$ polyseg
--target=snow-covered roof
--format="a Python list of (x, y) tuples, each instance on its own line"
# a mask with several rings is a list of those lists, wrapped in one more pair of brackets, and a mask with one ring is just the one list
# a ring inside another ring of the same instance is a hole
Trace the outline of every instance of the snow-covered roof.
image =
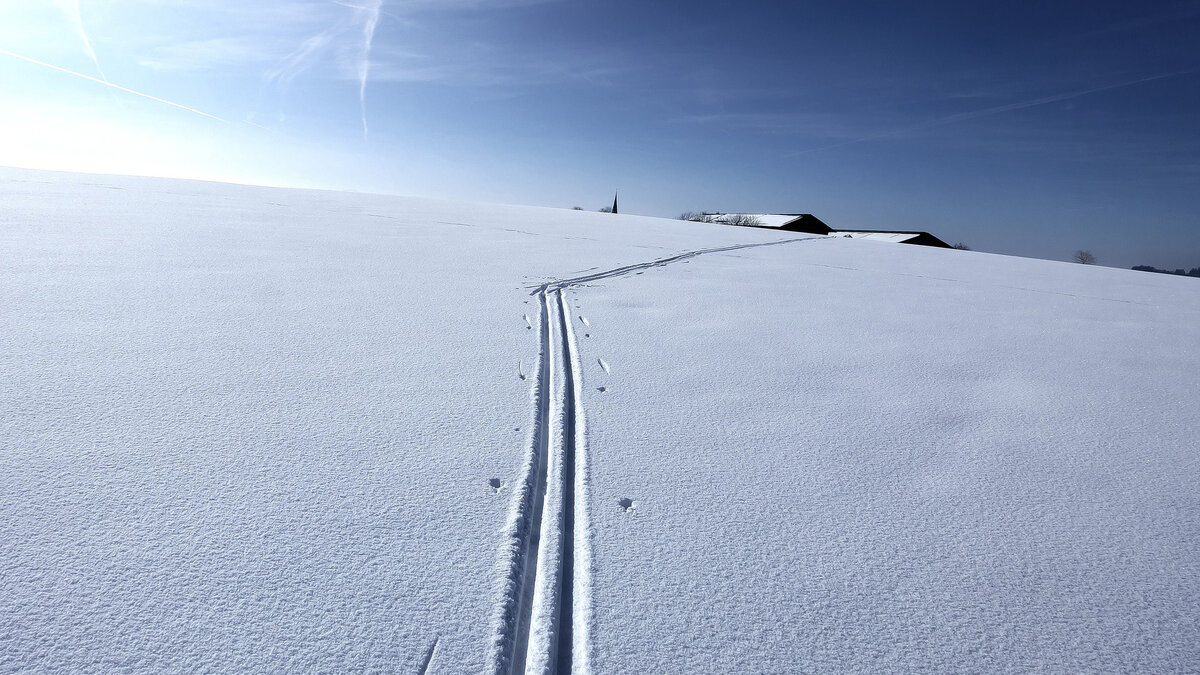
[(915, 239), (922, 234), (918, 232), (875, 232), (853, 231), (833, 231), (827, 236), (837, 236), (849, 238), (874, 240), (902, 243)]

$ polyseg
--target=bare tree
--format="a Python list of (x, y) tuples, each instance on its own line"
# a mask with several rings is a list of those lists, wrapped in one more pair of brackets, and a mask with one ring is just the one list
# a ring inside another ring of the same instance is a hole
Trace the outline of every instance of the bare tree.
[(1077, 263), (1087, 265), (1096, 263), (1096, 258), (1089, 250), (1077, 250), (1073, 256), (1073, 261)]
[(612, 207), (610, 206), (602, 206), (598, 211), (602, 213), (612, 213)]
[(571, 208), (573, 209), (572, 210), (580, 211), (584, 210), (581, 208), (583, 207), (575, 206)]
[(720, 222), (726, 223), (730, 225), (743, 226), (749, 227), (762, 225), (762, 221), (755, 216), (744, 214), (729, 214), (720, 218)]
[(745, 214), (730, 214), (703, 212), (699, 213), (687, 211), (679, 215), (677, 219), (696, 222), (724, 224), (742, 226), (762, 226), (762, 221), (756, 216)]
[(960, 250), (966, 250), (968, 251), (972, 249), (964, 243), (960, 242), (953, 245), (952, 248)]

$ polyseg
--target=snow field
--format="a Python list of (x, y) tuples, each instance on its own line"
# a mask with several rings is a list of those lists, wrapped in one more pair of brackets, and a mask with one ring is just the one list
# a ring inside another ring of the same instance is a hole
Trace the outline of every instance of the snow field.
[(1200, 306), (1194, 280), (991, 255), (605, 214), (158, 180), (0, 170), (0, 653), (0, 672), (290, 671), (531, 672), (1192, 671), (1200, 662), (1195, 434)]
[[(696, 232), (683, 223), (652, 229), (653, 220), (571, 212), (160, 180), (3, 170), (0, 185), (0, 278), (4, 278), (0, 343), (0, 507), (6, 515), (0, 522), (0, 669), (50, 672), (178, 670), (222, 671), (418, 669), (427, 659), (433, 672), (479, 672), (497, 633), (492, 619), (503, 596), (502, 537), (529, 437), (531, 379), (521, 380), (512, 366), (536, 362), (539, 342), (521, 316), (529, 311), (529, 284), (678, 251)], [(739, 234), (713, 228), (712, 239), (733, 244)]]
[(1190, 671), (1200, 662), (1195, 616), (1200, 609), (1195, 440), (1200, 365), (1197, 293), (1189, 284), (1144, 280), (1134, 272), (875, 243), (829, 240), (722, 253), (577, 292), (591, 334), (580, 347), (589, 430), (595, 571), (595, 672)]

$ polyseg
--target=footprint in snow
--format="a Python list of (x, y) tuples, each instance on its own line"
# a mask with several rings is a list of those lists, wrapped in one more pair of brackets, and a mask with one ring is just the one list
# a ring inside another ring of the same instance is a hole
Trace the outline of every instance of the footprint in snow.
[(501, 480), (497, 478), (493, 478), (488, 481), (490, 486), (494, 491), (495, 493), (499, 493), (503, 486), (503, 484)]
[(598, 363), (602, 369), (606, 372), (606, 374), (610, 373), (610, 367), (608, 363), (602, 359), (597, 359)]
[(519, 379), (523, 381), (527, 379), (527, 375), (523, 371), (523, 361), (519, 359), (518, 366), (518, 373)]
[(580, 315), (579, 318), (582, 323), (586, 326), (590, 327), (590, 323), (588, 319), (584, 316)]
[(622, 508), (624, 512), (629, 513), (636, 507), (636, 503), (632, 499), (624, 497), (618, 500), (618, 505)]
[(525, 322), (527, 325), (527, 329), (532, 329), (532, 327), (530, 319), (527, 314), (523, 314), (523, 318)]
[(602, 393), (607, 391), (607, 388), (603, 386), (599, 387), (598, 386), (597, 390)]

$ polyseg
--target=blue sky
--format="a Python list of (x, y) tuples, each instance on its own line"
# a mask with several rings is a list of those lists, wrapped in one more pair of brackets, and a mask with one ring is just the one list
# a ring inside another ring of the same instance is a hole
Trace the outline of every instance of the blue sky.
[(981, 250), (1064, 260), (1083, 247), (1111, 266), (1200, 267), (1200, 2), (745, 2), (580, 0), (24, 0), (0, 5), (0, 164), (68, 170), (161, 175), (594, 209), (608, 202), (618, 187), (625, 212), (669, 216), (688, 210), (815, 213), (835, 227), (923, 229)]

